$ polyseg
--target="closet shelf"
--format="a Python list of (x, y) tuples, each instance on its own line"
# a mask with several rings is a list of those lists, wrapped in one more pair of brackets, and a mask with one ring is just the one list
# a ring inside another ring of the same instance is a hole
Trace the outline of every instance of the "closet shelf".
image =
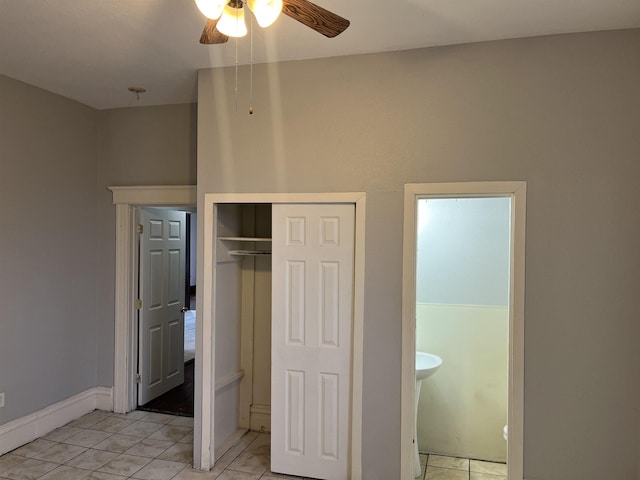
[(271, 255), (272, 251), (262, 250), (229, 250), (228, 253), (233, 256), (260, 256)]

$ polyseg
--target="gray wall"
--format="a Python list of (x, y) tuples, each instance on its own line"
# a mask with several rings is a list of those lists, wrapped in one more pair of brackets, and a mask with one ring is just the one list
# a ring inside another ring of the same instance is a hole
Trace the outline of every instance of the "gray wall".
[(0, 410), (0, 425), (31, 413), (92, 387), (113, 385), (115, 233), (115, 211), (107, 185), (196, 184), (196, 104), (99, 111), (0, 75), (0, 244), (0, 391), (6, 393), (6, 406)]
[(98, 180), (99, 249), (98, 258), (100, 275), (97, 282), (100, 293), (98, 301), (98, 368), (97, 377), (98, 385), (113, 386), (115, 247), (115, 208), (112, 204), (112, 194), (106, 187), (113, 185), (194, 185), (196, 180), (196, 131), (197, 107), (194, 103), (151, 107), (141, 107), (98, 111), (99, 138), (97, 151), (99, 155)]
[(97, 248), (96, 186), (97, 176), (96, 159), (97, 120), (94, 109), (0, 75), (0, 306), (0, 392), (6, 393), (6, 406), (0, 410), (0, 425), (62, 400), (96, 385), (97, 358), (96, 354)]
[(411, 182), (522, 180), (528, 181), (527, 209), (525, 379), (525, 474), (528, 479), (635, 479), (637, 470), (640, 361), (636, 298), (640, 267), (637, 180), (639, 176), (640, 74), (640, 30), (525, 39), (391, 53), (254, 66), (254, 116), (247, 115), (248, 70), (240, 68), (239, 111), (234, 113), (234, 69), (201, 72), (199, 86), (198, 191), (203, 192), (270, 192), (363, 191), (367, 192), (363, 423), (363, 477), (368, 480), (398, 478), (400, 467), (400, 406), (403, 183)]

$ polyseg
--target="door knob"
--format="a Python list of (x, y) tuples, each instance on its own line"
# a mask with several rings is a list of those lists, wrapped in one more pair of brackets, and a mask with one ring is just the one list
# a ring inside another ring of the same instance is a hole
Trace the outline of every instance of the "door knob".
[(188, 311), (189, 309), (188, 307), (184, 306), (181, 308), (181, 312), (184, 313)]

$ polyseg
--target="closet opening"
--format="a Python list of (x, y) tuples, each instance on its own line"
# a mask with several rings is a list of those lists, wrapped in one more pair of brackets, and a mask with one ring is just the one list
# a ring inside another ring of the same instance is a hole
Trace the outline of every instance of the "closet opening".
[[(202, 370), (202, 396), (196, 391), (195, 438), (194, 464), (196, 468), (209, 469), (249, 430), (271, 434), (270, 469), (275, 472), (300, 476), (330, 478), (360, 478), (360, 415), (361, 391), (364, 217), (364, 194), (206, 194), (201, 216), (203, 235), (203, 267), (200, 298), (203, 325), (198, 325), (198, 353), (196, 371)], [(333, 372), (321, 355), (347, 356), (336, 363), (347, 368)], [(338, 469), (333, 475), (322, 463), (332, 456)], [(299, 453), (304, 442), (307, 452), (321, 451), (317, 459)], [(344, 251), (347, 257), (323, 258), (320, 254)], [(323, 423), (310, 420), (315, 413), (323, 411)], [(308, 446), (318, 439), (324, 439), (315, 449)], [(312, 358), (323, 369), (303, 360)], [(312, 299), (318, 292), (325, 292), (322, 298)], [(307, 355), (314, 347), (319, 355)]]
[(216, 315), (217, 319), (215, 337), (216, 382), (215, 391), (217, 407), (226, 413), (218, 417), (216, 427), (219, 438), (231, 438), (238, 430), (247, 431), (270, 432), (271, 376), (271, 217), (272, 204), (223, 204), (218, 206), (216, 244)]

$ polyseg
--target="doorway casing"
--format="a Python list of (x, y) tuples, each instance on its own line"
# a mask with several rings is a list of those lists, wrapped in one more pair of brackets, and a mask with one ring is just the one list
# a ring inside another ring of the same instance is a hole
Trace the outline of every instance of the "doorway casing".
[(416, 282), (417, 200), (427, 198), (498, 197), (511, 197), (511, 209), (509, 297), (509, 340), (508, 423), (509, 427), (507, 464), (508, 478), (523, 479), (523, 429), (524, 407), (524, 294), (526, 182), (514, 181), (510, 182), (473, 182), (405, 184), (404, 199), (402, 318), (402, 385), (401, 408), (401, 480), (413, 479), (413, 465), (415, 415), (414, 404), (415, 400), (416, 304)]
[(114, 321), (115, 325), (113, 411), (117, 413), (125, 413), (136, 408), (137, 404), (136, 393), (136, 380), (137, 367), (136, 363), (137, 339), (134, 298), (136, 285), (135, 207), (143, 206), (196, 207), (196, 186), (186, 186), (111, 186), (113, 202), (116, 206), (115, 298)]
[(200, 255), (197, 284), (202, 286), (202, 294), (197, 297), (197, 311), (202, 313), (198, 323), (196, 337), (196, 379), (201, 378), (201, 382), (196, 381), (194, 435), (196, 442), (194, 449), (194, 467), (207, 470), (213, 466), (215, 458), (215, 434), (214, 430), (215, 406), (215, 381), (212, 374), (215, 370), (213, 340), (212, 334), (215, 330), (215, 319), (213, 305), (215, 294), (215, 275), (217, 208), (219, 204), (331, 203), (347, 203), (355, 205), (355, 239), (352, 340), (352, 364), (350, 446), (349, 451), (350, 479), (357, 480), (361, 479), (362, 405), (363, 337), (364, 309), (364, 263), (366, 194), (361, 192), (339, 193), (237, 193), (205, 194), (199, 207), (201, 213), (198, 228), (198, 249)]

